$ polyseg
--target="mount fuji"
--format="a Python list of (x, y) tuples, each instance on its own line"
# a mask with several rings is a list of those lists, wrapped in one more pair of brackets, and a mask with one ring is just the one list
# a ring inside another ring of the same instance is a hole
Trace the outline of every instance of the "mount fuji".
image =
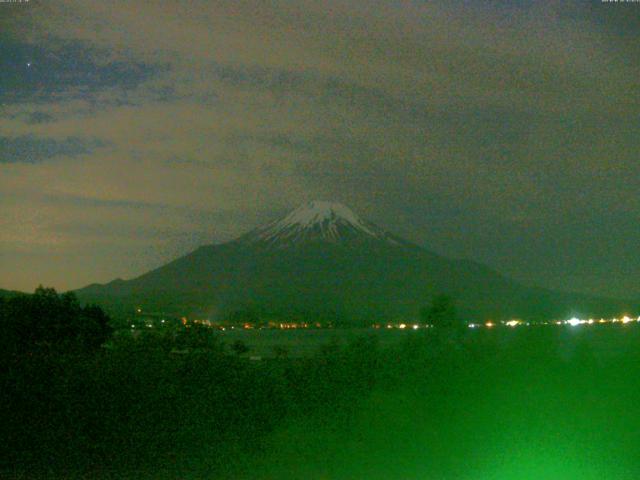
[(359, 217), (348, 207), (335, 202), (313, 201), (299, 207), (282, 218), (255, 229), (230, 242), (203, 246), (184, 256), (131, 280), (115, 280), (106, 284), (94, 284), (76, 291), (81, 300), (99, 303), (114, 312), (140, 307), (150, 311), (224, 319), (240, 311), (253, 311), (267, 318), (324, 320), (347, 325), (367, 325), (375, 322), (416, 321), (421, 308), (437, 293), (446, 293), (454, 297), (459, 313), (463, 320), (478, 321), (517, 318), (534, 321), (568, 317), (575, 315), (603, 316), (618, 315), (630, 306), (623, 301), (525, 286), (473, 261), (446, 258), (398, 237)]

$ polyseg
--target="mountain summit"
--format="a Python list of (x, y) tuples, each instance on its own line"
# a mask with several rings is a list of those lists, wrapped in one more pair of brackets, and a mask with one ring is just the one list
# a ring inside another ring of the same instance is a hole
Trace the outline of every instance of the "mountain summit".
[(316, 200), (303, 204), (285, 216), (253, 231), (239, 239), (241, 242), (263, 244), (275, 247), (283, 247), (312, 242), (347, 243), (358, 243), (376, 241), (381, 241), (396, 245), (400, 242), (382, 229), (371, 223), (364, 221), (349, 208), (340, 203)]

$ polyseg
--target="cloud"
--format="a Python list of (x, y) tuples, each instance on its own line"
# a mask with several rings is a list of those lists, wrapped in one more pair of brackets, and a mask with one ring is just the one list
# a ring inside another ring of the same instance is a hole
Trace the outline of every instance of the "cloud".
[(68, 96), (73, 93), (84, 98), (90, 97), (104, 87), (128, 89), (132, 88), (149, 78), (162, 69), (162, 65), (151, 65), (126, 59), (113, 59), (107, 62), (108, 54), (99, 48), (78, 40), (52, 41), (50, 36), (41, 43), (30, 43), (12, 36), (10, 30), (0, 32), (0, 69), (4, 72), (0, 79), (0, 102), (5, 104), (31, 102), (46, 102), (56, 95), (64, 94)]
[[(127, 247), (142, 257), (136, 268), (124, 261), (117, 276), (133, 275), (168, 258), (142, 254), (127, 238), (159, 242), (162, 237), (172, 253), (200, 242), (226, 240), (306, 199), (328, 198), (346, 202), (366, 217), (447, 254), (481, 259), (528, 280), (541, 281), (551, 273), (560, 286), (573, 286), (562, 270), (585, 271), (586, 260), (551, 261), (562, 237), (568, 250), (581, 244), (563, 231), (588, 232), (574, 220), (583, 218), (594, 236), (593, 248), (611, 246), (607, 231), (640, 211), (633, 179), (640, 175), (637, 159), (640, 101), (633, 92), (640, 70), (633, 41), (638, 33), (608, 7), (584, 6), (576, 2), (499, 2), (447, 4), (411, 1), (287, 1), (149, 2), (64, 0), (29, 4), (0, 27), (13, 40), (0, 53), (0, 61), (12, 73), (0, 80), (0, 131), (14, 161), (1, 163), (0, 189), (15, 203), (15, 216), (3, 229), (14, 248), (22, 237), (49, 241), (66, 254), (100, 240), (124, 259)], [(68, 286), (110, 279), (112, 261), (95, 247), (95, 269), (84, 268)], [(527, 248), (541, 259), (531, 275)], [(56, 162), (25, 163), (35, 152)], [(39, 69), (25, 70), (24, 59), (33, 57)], [(600, 289), (592, 280), (575, 288)]]
[(101, 141), (94, 140), (87, 140), (77, 137), (67, 137), (62, 140), (58, 140), (30, 135), (23, 135), (15, 137), (4, 137), (0, 136), (0, 163), (38, 163), (56, 157), (73, 157), (91, 152), (102, 145)]

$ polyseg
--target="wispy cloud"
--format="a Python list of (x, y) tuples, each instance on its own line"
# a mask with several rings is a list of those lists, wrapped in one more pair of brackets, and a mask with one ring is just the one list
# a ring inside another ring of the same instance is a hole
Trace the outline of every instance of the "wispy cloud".
[(30, 43), (10, 36), (7, 31), (0, 33), (0, 70), (4, 72), (0, 79), (0, 103), (28, 102), (46, 102), (60, 94), (68, 95), (73, 91), (79, 96), (85, 97), (105, 87), (119, 87), (125, 89), (134, 87), (148, 78), (161, 69), (161, 65), (149, 65), (142, 62), (135, 62), (130, 59), (117, 59), (109, 60), (107, 52), (81, 41), (72, 40), (52, 42), (50, 37), (46, 43)]
[(38, 163), (56, 157), (65, 157), (67, 158), (89, 153), (103, 145), (103, 143), (97, 140), (84, 139), (79, 137), (68, 137), (62, 140), (57, 140), (29, 135), (24, 135), (16, 137), (4, 137), (0, 136), (0, 163)]

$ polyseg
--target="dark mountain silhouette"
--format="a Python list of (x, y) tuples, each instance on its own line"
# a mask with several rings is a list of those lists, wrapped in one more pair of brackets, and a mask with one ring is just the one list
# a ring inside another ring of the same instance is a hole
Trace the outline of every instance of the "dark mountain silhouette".
[(360, 218), (344, 205), (328, 202), (311, 202), (298, 208), (283, 218), (261, 227), (227, 243), (203, 246), (180, 258), (131, 280), (118, 279), (103, 285), (93, 284), (76, 292), (82, 300), (97, 302), (111, 309), (129, 309), (139, 306), (150, 311), (224, 318), (237, 311), (248, 310), (266, 316), (331, 320), (348, 324), (368, 324), (380, 321), (418, 320), (419, 310), (437, 293), (445, 293), (455, 298), (458, 312), (464, 320), (477, 321), (519, 318), (532, 321), (573, 316), (617, 316), (633, 306), (624, 301), (524, 286), (476, 262), (446, 258), (395, 236)]

